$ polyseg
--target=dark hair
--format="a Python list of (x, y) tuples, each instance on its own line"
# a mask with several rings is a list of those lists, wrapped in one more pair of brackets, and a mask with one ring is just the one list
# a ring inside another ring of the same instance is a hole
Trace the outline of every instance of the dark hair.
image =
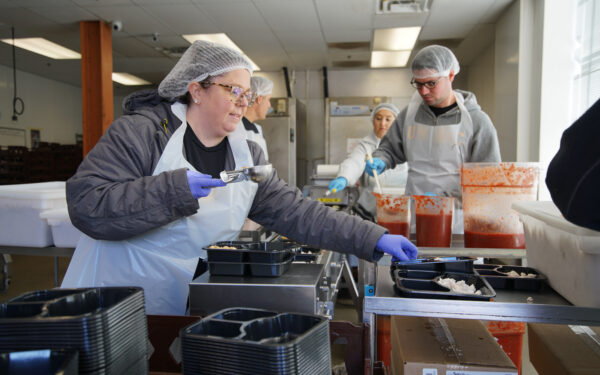
[[(184, 104), (188, 105), (192, 102), (192, 98), (190, 93), (188, 92), (190, 91), (186, 91), (186, 93), (178, 98), (178, 101)], [(208, 76), (208, 77), (198, 83), (205, 89), (209, 88), (211, 85), (212, 81), (215, 76)]]

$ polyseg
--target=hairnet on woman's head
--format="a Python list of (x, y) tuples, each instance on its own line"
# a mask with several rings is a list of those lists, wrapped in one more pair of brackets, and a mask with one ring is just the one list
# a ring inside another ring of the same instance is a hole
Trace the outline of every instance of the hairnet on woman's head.
[(384, 109), (389, 111), (393, 113), (395, 118), (396, 117), (397, 117), (399, 113), (399, 109), (393, 104), (389, 103), (382, 103), (380, 104), (374, 108), (371, 114), (371, 121), (373, 121), (377, 112)]
[(266, 78), (258, 76), (253, 76), (251, 79), (251, 90), (258, 95), (265, 96), (272, 94), (273, 88), (274, 85), (272, 81)]
[(166, 98), (173, 99), (184, 95), (187, 91), (189, 83), (196, 81), (201, 81), (205, 79), (209, 76), (215, 76), (239, 69), (247, 69), (252, 75), (253, 69), (252, 65), (248, 59), (240, 53), (232, 49), (212, 42), (202, 41), (196, 41), (187, 49), (176, 64), (159, 85), (158, 91), (159, 95)]
[(430, 45), (420, 50), (414, 57), (411, 67), (413, 78), (420, 79), (430, 77), (447, 77), (452, 69), (455, 75), (459, 73), (460, 69), (459, 63), (452, 51), (444, 46), (436, 45)]

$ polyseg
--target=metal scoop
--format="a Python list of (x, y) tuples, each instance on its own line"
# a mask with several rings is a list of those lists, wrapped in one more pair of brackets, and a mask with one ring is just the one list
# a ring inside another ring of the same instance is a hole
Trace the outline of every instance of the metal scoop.
[(232, 171), (221, 171), (220, 176), (221, 180), (226, 183), (232, 183), (244, 181), (249, 180), (256, 182), (260, 182), (270, 175), (273, 170), (272, 164), (268, 164), (264, 165), (260, 165), (251, 167), (245, 167), (241, 169)]

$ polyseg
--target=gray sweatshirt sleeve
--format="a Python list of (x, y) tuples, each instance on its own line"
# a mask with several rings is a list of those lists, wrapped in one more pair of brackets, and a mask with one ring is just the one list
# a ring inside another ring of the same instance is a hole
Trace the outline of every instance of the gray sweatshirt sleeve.
[(404, 149), (402, 136), (406, 114), (406, 108), (402, 110), (388, 130), (386, 134), (382, 139), (377, 150), (373, 153), (373, 157), (381, 158), (386, 164), (386, 170), (395, 168), (396, 165), (406, 162), (406, 157), (404, 153)]
[[(375, 250), (375, 246), (380, 237), (387, 232), (384, 228), (355, 216), (334, 210), (315, 200), (304, 198), (298, 189), (289, 186), (274, 173), (271, 177), (259, 183), (258, 189), (249, 214), (249, 218), (262, 225), (298, 242), (317, 247), (340, 252), (354, 254), (363, 259), (375, 262), (384, 254)], [(257, 165), (266, 163), (261, 151), (252, 150)]]
[(197, 212), (199, 205), (189, 189), (185, 169), (180, 169), (151, 176), (158, 156), (153, 145), (157, 135), (152, 126), (141, 126), (138, 117), (135, 121), (131, 115), (119, 119), (111, 126), (82, 162), (75, 175), (68, 180), (66, 185), (69, 213), (72, 223), (84, 233), (95, 239), (112, 240), (120, 240), (130, 238)]
[(473, 123), (473, 136), (470, 147), (470, 160), (467, 162), (497, 162), (501, 161), (499, 144), (496, 130), (493, 125), (491, 120), (487, 114), (480, 110), (470, 111), (470, 113)]

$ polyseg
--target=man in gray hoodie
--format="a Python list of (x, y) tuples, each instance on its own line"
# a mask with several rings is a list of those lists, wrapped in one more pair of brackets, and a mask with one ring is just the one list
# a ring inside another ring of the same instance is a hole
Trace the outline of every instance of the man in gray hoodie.
[[(406, 190), (406, 194), (417, 195), (432, 193), (436, 195), (456, 197), (459, 210), (461, 199), (460, 170), (462, 164), (466, 162), (497, 162), (501, 160), (496, 130), (487, 114), (482, 111), (473, 93), (460, 90), (453, 90), (452, 85), (455, 75), (459, 73), (460, 67), (456, 57), (447, 47), (432, 45), (424, 48), (417, 53), (411, 65), (413, 77), (410, 84), (417, 89), (408, 106), (400, 113), (373, 155), (375, 160), (366, 163), (366, 172), (373, 176), (373, 170), (380, 173), (401, 163), (408, 162), (409, 169)], [(455, 228), (462, 229), (462, 216), (459, 211), (455, 221)]]

